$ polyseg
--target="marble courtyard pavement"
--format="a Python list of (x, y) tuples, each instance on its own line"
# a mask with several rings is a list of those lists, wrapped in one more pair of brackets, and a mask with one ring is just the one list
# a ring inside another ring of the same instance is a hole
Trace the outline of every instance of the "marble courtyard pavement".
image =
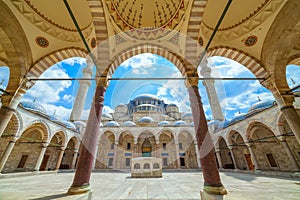
[[(130, 173), (95, 172), (92, 175), (91, 183), (93, 192), (89, 194), (70, 196), (65, 194), (71, 184), (73, 179), (74, 173), (41, 174), (33, 176), (18, 176), (0, 175), (0, 199), (3, 200), (84, 200), (90, 199), (97, 200), (115, 200), (152, 199), (163, 200), (167, 199), (176, 200), (199, 200), (200, 196), (199, 192), (202, 188), (203, 184), (202, 172), (163, 172), (163, 178), (158, 178), (136, 179), (130, 178)], [(231, 172), (221, 172), (222, 181), (229, 193), (222, 199), (235, 200), (281, 200), (300, 200), (300, 178), (274, 177), (251, 174), (247, 174)]]

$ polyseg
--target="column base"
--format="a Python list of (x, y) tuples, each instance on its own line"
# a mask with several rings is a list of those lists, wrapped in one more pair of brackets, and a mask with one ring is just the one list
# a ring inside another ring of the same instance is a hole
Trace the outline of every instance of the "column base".
[(79, 186), (75, 187), (77, 186), (72, 186), (69, 188), (67, 193), (71, 195), (76, 195), (86, 193), (91, 191), (91, 189), (90, 185), (82, 185), (84, 186)]
[(223, 187), (225, 186), (204, 186), (203, 192), (202, 193), (215, 195), (225, 195), (227, 194), (227, 190)]

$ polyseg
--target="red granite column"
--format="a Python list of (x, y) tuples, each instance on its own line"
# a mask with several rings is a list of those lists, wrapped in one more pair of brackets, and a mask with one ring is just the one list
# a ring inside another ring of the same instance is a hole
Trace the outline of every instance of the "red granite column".
[(91, 190), (90, 184), (90, 180), (94, 159), (96, 159), (96, 148), (98, 143), (99, 131), (100, 124), (105, 93), (107, 84), (106, 80), (101, 79), (98, 83), (96, 88), (94, 100), (91, 108), (86, 127), (84, 135), (82, 139), (80, 150), (80, 154), (78, 160), (77, 166), (72, 186), (69, 188), (68, 193), (71, 194), (79, 194), (87, 192)]
[(209, 194), (213, 194), (224, 195), (228, 193), (223, 186), (221, 182), (215, 156), (214, 147), (213, 142), (208, 131), (207, 121), (206, 120), (201, 99), (198, 88), (198, 78), (189, 78), (185, 81), (187, 86), (189, 95), (191, 108), (194, 122), (195, 131), (198, 147), (200, 154), (200, 160), (203, 173), (204, 181), (204, 192)]

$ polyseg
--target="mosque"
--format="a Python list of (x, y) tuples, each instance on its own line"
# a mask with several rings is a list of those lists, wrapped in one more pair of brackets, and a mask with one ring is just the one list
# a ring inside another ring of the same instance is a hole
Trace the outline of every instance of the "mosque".
[[(225, 195), (227, 191), (220, 178), (219, 169), (261, 172), (265, 171), (298, 172), (300, 164), (300, 126), (299, 85), (292, 89), (287, 85), (286, 69), (289, 64), (300, 65), (300, 0), (257, 0), (245, 1), (219, 0), (217, 5), (214, 1), (200, 0), (175, 0), (147, 1), (125, 0), (44, 1), (24, 0), (1, 0), (0, 5), (0, 66), (9, 67), (9, 78), (7, 86), (1, 88), (0, 129), (0, 173), (39, 171), (54, 171), (66, 169), (76, 169), (73, 182), (68, 191), (69, 194), (79, 194), (91, 191), (90, 179), (93, 169), (129, 169), (132, 158), (140, 157), (161, 157), (164, 169), (202, 169), (204, 182), (203, 194)], [(125, 105), (118, 105), (112, 113), (102, 113), (105, 93), (118, 66), (129, 58), (143, 53), (152, 53), (166, 58), (176, 66), (184, 79), (190, 101), (191, 113), (180, 113), (176, 105), (166, 103), (162, 100), (148, 94), (137, 96)], [(224, 118), (211, 71), (207, 65), (207, 57), (220, 56), (231, 59), (241, 64), (251, 72), (261, 85), (272, 93), (275, 101), (261, 101), (251, 106), (247, 113), (239, 115), (229, 121)], [(23, 95), (38, 81), (43, 81), (41, 75), (54, 64), (72, 57), (86, 58), (87, 66), (83, 71), (83, 76), (69, 121), (63, 120), (56, 113), (49, 114), (37, 100), (27, 101), (22, 100)], [(81, 120), (86, 94), (92, 78), (97, 81), (95, 93), (87, 121)], [(208, 96), (213, 120), (206, 120), (198, 86), (199, 80), (203, 80)]]

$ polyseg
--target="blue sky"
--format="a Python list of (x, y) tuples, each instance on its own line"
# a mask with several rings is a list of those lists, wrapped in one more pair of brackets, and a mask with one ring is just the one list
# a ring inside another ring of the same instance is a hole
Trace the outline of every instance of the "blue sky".
[[(167, 103), (174, 103), (178, 105), (181, 112), (190, 112), (189, 101), (187, 90), (182, 80), (174, 80), (144, 81), (136, 80), (134, 81), (111, 81), (105, 96), (105, 105), (104, 112), (113, 112), (114, 107), (120, 104), (125, 104), (138, 95), (146, 93), (155, 95), (162, 99)], [(231, 80), (229, 81), (216, 81), (215, 83), (220, 102), (226, 119), (230, 119), (239, 113), (246, 113), (251, 105), (258, 101), (258, 97), (262, 100), (274, 99), (272, 94), (258, 83), (260, 82), (254, 80), (250, 81), (241, 81)], [(24, 95), (23, 100), (30, 100), (36, 98), (38, 102), (45, 106), (49, 115), (55, 113), (63, 119), (68, 119), (70, 114), (77, 91), (79, 85), (78, 81), (39, 81)], [(152, 54), (147, 53), (135, 56), (121, 64), (114, 73), (113, 77), (118, 78), (141, 77), (182, 77), (177, 68), (170, 62), (162, 57)], [(208, 65), (212, 70), (212, 77), (255, 77), (247, 69), (236, 62), (222, 57), (214, 57), (208, 59)], [(53, 66), (43, 73), (42, 78), (61, 78), (82, 77), (82, 70), (86, 65), (85, 60), (80, 58), (70, 58)], [(287, 76), (289, 84), (292, 84), (291, 77), (296, 83), (300, 83), (300, 67), (291, 65), (287, 69)], [(200, 80), (199, 85), (199, 90), (202, 100), (205, 112), (208, 119), (212, 119), (210, 108), (205, 89)], [(94, 80), (88, 92), (84, 110), (83, 118), (87, 118), (89, 109), (94, 94), (95, 84)], [(4, 78), (6, 87), (9, 74), (8, 67), (0, 67), (0, 81)]]

